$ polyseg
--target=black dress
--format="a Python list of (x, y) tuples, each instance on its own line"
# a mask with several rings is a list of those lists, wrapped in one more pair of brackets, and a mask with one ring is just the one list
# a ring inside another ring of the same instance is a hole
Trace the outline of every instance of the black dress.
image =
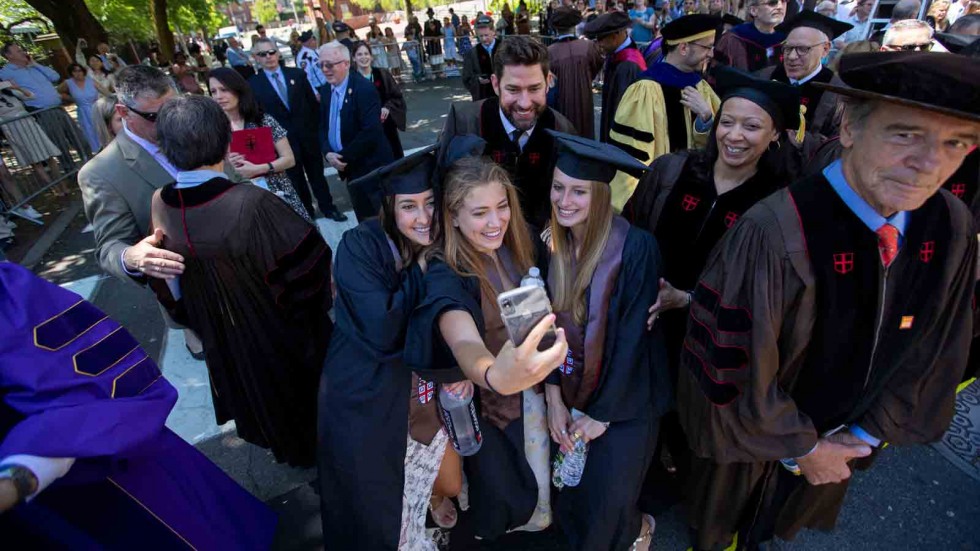
[(372, 67), (372, 81), (381, 99), (382, 108), (388, 108), (389, 114), (383, 123), (383, 128), (385, 135), (389, 142), (395, 159), (404, 158), (404, 152), (398, 132), (406, 130), (407, 107), (400, 86), (387, 69)]

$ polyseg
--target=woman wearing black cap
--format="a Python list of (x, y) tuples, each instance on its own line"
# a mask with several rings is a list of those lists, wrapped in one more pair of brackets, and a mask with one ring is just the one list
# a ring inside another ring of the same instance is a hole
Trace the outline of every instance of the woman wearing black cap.
[[(337, 292), (335, 312), (336, 328), (324, 363), (319, 396), (319, 473), (323, 531), (332, 549), (424, 549), (426, 505), (447, 446), (447, 435), (440, 427), (434, 408), (433, 393), (425, 390), (428, 385), (402, 366), (401, 354), (405, 345), (404, 331), (409, 315), (422, 297), (422, 274), (415, 262), (421, 250), (432, 242), (434, 199), (431, 181), (436, 162), (432, 146), (356, 180), (351, 185), (377, 186), (375, 196), (380, 195), (380, 215), (346, 232), (338, 247), (334, 272)], [(453, 464), (460, 479), (458, 457)]]
[(555, 516), (572, 549), (649, 549), (655, 524), (653, 518), (640, 512), (638, 505), (640, 489), (655, 443), (659, 416), (666, 408), (671, 394), (665, 349), (659, 327), (652, 334), (645, 330), (648, 303), (656, 299), (662, 268), (658, 244), (652, 235), (613, 213), (609, 183), (618, 170), (641, 172), (647, 167), (614, 146), (554, 132), (560, 146), (550, 195), (552, 206), (550, 227), (545, 233), (552, 253), (548, 281), (558, 326), (565, 330), (569, 346), (565, 361), (545, 382), (550, 434), (562, 455), (587, 445), (586, 461), (579, 485), (560, 488), (554, 503)]
[[(713, 247), (747, 209), (788, 182), (775, 178), (765, 158), (775, 152), (783, 130), (799, 127), (799, 92), (795, 88), (773, 81), (764, 81), (729, 68), (718, 68), (716, 88), (723, 97), (706, 149), (674, 153), (657, 159), (651, 166), (651, 172), (640, 180), (633, 195), (622, 212), (632, 223), (653, 233), (660, 244), (666, 268), (658, 298), (650, 307), (648, 324), (653, 327), (658, 318), (664, 329), (671, 370), (671, 379), (676, 385), (678, 361), (685, 332), (690, 295)], [(657, 493), (653, 498), (664, 506), (679, 499), (687, 467), (688, 449), (674, 411), (665, 416), (661, 429), (661, 443), (669, 452), (663, 461), (668, 472), (679, 470), (679, 477), (667, 476), (656, 463), (650, 473)], [(662, 492), (665, 487), (672, 488), (674, 495)]]

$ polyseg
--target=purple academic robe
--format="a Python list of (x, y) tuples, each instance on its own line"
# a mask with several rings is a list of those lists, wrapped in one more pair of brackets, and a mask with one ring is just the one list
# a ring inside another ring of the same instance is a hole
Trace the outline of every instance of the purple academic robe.
[(15, 454), (77, 458), (71, 470), (32, 500), (0, 515), (0, 533), (4, 533), (5, 544), (22, 543), (35, 547), (80, 548), (269, 549), (275, 532), (276, 515), (216, 467), (207, 458), (163, 425), (176, 400), (176, 390), (163, 378), (159, 368), (125, 329), (75, 294), (43, 280), (19, 266), (0, 262), (0, 401), (0, 460)]

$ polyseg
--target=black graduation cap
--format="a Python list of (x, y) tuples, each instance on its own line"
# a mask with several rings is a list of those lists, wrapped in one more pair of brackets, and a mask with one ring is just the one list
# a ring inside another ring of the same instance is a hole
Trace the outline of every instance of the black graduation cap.
[(790, 31), (797, 28), (804, 27), (813, 28), (822, 32), (831, 40), (843, 34), (853, 28), (852, 24), (844, 22), (822, 15), (810, 10), (805, 10), (800, 12), (794, 17), (776, 26), (774, 30), (788, 35)]
[(437, 165), (435, 152), (438, 144), (433, 144), (418, 151), (372, 171), (365, 175), (352, 181), (349, 185), (361, 189), (370, 199), (375, 209), (379, 209), (382, 196), (420, 193), (432, 188), (432, 177)]
[(959, 34), (953, 33), (936, 33), (934, 38), (939, 42), (951, 53), (975, 57), (980, 55), (980, 37), (972, 35)]
[(342, 21), (333, 21), (332, 27), (333, 31), (337, 33), (344, 32), (350, 32), (351, 28), (347, 24)]
[(755, 103), (771, 116), (777, 128), (794, 130), (799, 128), (802, 116), (800, 112), (800, 89), (781, 82), (761, 79), (749, 74), (727, 66), (716, 66), (714, 70), (715, 84), (714, 89), (722, 99), (722, 103), (733, 97), (740, 97)]
[(608, 184), (614, 177), (617, 171), (622, 171), (638, 176), (650, 168), (617, 147), (609, 144), (583, 138), (579, 136), (547, 129), (548, 133), (555, 138), (558, 144), (558, 154), (556, 167), (569, 176), (577, 179), (603, 182)]
[(662, 28), (661, 33), (666, 44), (671, 46), (682, 43), (691, 42), (704, 38), (713, 37), (722, 23), (721, 18), (706, 14), (692, 14), (683, 16), (670, 22)]
[(576, 9), (569, 7), (563, 6), (554, 10), (548, 24), (557, 29), (569, 29), (575, 27), (581, 22), (583, 18), (580, 12)]
[(584, 26), (583, 31), (586, 36), (591, 39), (597, 39), (619, 31), (632, 25), (632, 21), (626, 13), (615, 11), (600, 15), (590, 21)]
[(846, 54), (840, 58), (838, 75), (847, 86), (840, 86), (827, 83), (813, 83), (814, 85), (846, 96), (890, 102), (944, 114), (966, 120), (980, 122), (980, 58), (937, 52), (896, 51)]
[(722, 18), (723, 25), (737, 26), (742, 24), (745, 22), (743, 19), (731, 14), (726, 13)]

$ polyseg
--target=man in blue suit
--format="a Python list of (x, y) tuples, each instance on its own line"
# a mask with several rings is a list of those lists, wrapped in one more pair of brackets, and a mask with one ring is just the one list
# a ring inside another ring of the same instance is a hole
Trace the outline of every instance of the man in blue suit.
[(326, 218), (341, 222), (348, 218), (335, 207), (324, 173), (323, 157), (318, 146), (318, 118), (311, 115), (318, 110), (318, 102), (304, 71), (300, 69), (280, 66), (279, 61), (280, 54), (274, 42), (267, 38), (259, 38), (253, 43), (252, 53), (261, 65), (260, 71), (249, 79), (249, 83), (264, 112), (270, 115), (286, 129), (289, 142), (297, 164), (286, 172), (311, 216), (315, 217), (310, 190), (316, 198), (320, 210)]
[[(334, 41), (320, 47), (319, 52), (321, 68), (328, 83), (320, 88), (320, 144), (329, 164), (337, 170), (342, 179), (349, 182), (393, 161), (394, 157), (383, 131), (381, 120), (381, 101), (373, 83), (356, 73), (350, 73), (350, 50), (340, 42)], [(356, 217), (361, 220), (377, 215), (369, 198), (361, 190), (348, 186)]]

